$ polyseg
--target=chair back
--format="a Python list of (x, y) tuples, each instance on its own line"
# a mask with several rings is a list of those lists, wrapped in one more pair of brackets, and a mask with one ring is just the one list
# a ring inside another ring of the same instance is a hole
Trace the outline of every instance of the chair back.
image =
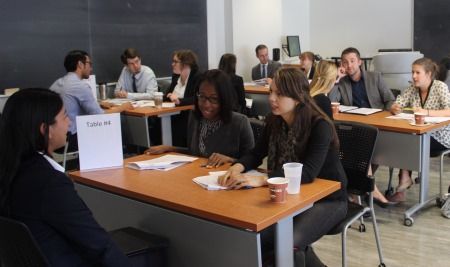
[(46, 259), (42, 253), (27, 226), (20, 222), (4, 217), (0, 217), (0, 265), (4, 267), (14, 266), (33, 267), (47, 266), (49, 265)]
[(259, 120), (255, 118), (251, 118), (249, 119), (253, 134), (255, 143), (256, 143), (262, 134), (265, 126), (265, 122), (261, 120)]
[(368, 175), (373, 153), (377, 138), (378, 133), (378, 129), (372, 126), (355, 122), (335, 121), (335, 126), (339, 140), (340, 146), (339, 153), (339, 157), (346, 173), (348, 181), (348, 185), (347, 187), (349, 192), (360, 195), (373, 191), (374, 187), (374, 179)]

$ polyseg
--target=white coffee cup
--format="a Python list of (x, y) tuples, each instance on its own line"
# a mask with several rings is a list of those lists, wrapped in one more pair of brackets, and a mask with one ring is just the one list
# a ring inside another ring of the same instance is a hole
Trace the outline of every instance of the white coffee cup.
[(292, 163), (287, 163), (283, 164), (283, 168), (285, 176), (289, 181), (287, 191), (288, 194), (299, 194), (300, 192), (300, 188), (302, 172), (303, 164), (294, 162), (290, 162)]

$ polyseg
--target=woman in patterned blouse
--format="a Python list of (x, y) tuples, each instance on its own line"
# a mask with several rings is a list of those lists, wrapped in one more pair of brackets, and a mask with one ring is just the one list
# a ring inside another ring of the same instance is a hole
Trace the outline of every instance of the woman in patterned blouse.
[[(396, 102), (392, 105), (391, 110), (392, 114), (397, 114), (401, 112), (402, 108), (408, 107), (413, 108), (415, 112), (419, 112), (427, 114), (427, 116), (450, 116), (450, 94), (446, 84), (435, 79), (438, 72), (438, 66), (430, 59), (424, 57), (413, 62), (412, 67), (412, 75), (413, 83), (397, 98)], [(430, 143), (430, 154), (435, 155), (444, 150), (450, 148), (450, 126), (447, 126), (431, 134)], [(399, 177), (399, 184), (395, 194), (389, 199), (395, 201), (405, 201), (405, 192), (413, 183), (411, 176), (411, 171), (405, 170), (400, 170)]]
[(217, 167), (225, 163), (233, 163), (235, 159), (240, 157), (251, 150), (254, 145), (254, 138), (249, 120), (245, 115), (232, 111), (233, 104), (232, 103), (233, 99), (231, 94), (233, 90), (230, 78), (226, 73), (220, 70), (208, 70), (200, 77), (199, 86), (196, 90), (194, 98), (195, 109), (190, 114), (187, 125), (187, 147), (184, 148), (164, 145), (154, 146), (148, 149), (145, 154), (159, 154), (167, 152), (182, 152), (197, 156), (208, 158), (206, 165), (208, 167)]

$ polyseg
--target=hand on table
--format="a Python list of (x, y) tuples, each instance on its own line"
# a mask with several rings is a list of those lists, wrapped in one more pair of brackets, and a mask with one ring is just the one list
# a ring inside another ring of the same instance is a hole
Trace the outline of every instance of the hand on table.
[(402, 109), (400, 105), (396, 103), (392, 104), (392, 105), (390, 109), (390, 112), (393, 114), (397, 114), (401, 113)]
[(213, 153), (208, 159), (207, 164), (206, 162), (206, 167), (213, 167), (215, 168), (220, 166), (226, 163), (233, 163), (235, 160), (232, 158), (219, 153)]
[(127, 98), (128, 94), (128, 92), (124, 90), (119, 90), (121, 91), (117, 91), (115, 94), (116, 97), (119, 98)]
[(228, 187), (230, 189), (240, 189), (244, 187), (257, 187), (264, 186), (267, 180), (267, 176), (257, 176), (240, 173), (245, 170), (242, 164), (237, 163), (230, 168), (225, 175), (218, 177), (218, 183), (222, 186)]
[(150, 155), (151, 154), (155, 155), (164, 153), (173, 151), (172, 150), (172, 146), (164, 145), (161, 145), (157, 146), (153, 146), (148, 149), (145, 152), (144, 150), (144, 154)]

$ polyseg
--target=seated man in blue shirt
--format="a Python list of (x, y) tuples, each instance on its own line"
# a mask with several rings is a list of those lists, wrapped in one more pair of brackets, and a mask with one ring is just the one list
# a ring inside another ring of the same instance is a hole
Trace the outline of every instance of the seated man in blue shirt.
[(115, 90), (115, 96), (119, 98), (127, 98), (135, 100), (144, 99), (153, 99), (153, 94), (158, 91), (158, 87), (155, 75), (151, 68), (147, 66), (141, 65), (141, 58), (136, 49), (132, 48), (127, 48), (121, 56), (121, 60), (124, 65)]
[(108, 113), (119, 112), (133, 108), (130, 103), (126, 103), (119, 106), (103, 110), (97, 102), (90, 87), (87, 82), (82, 80), (89, 78), (92, 70), (92, 61), (88, 54), (84, 51), (79, 50), (75, 50), (69, 52), (65, 58), (64, 63), (67, 74), (54, 82), (50, 87), (51, 90), (60, 94), (63, 100), (66, 111), (71, 122), (69, 129), (68, 138), (69, 146), (68, 151), (77, 151), (78, 149), (77, 139), (76, 116), (83, 115), (90, 115)]
[(350, 47), (341, 52), (341, 62), (342, 66), (345, 70), (344, 76), (340, 79), (338, 84), (331, 91), (329, 95), (330, 100), (334, 102), (339, 102), (343, 105), (350, 106), (354, 106), (368, 108), (377, 108), (387, 110), (389, 110), (395, 99), (391, 91), (384, 82), (380, 73), (376, 72), (366, 71), (361, 68), (362, 61), (361, 61), (359, 52), (356, 48)]

